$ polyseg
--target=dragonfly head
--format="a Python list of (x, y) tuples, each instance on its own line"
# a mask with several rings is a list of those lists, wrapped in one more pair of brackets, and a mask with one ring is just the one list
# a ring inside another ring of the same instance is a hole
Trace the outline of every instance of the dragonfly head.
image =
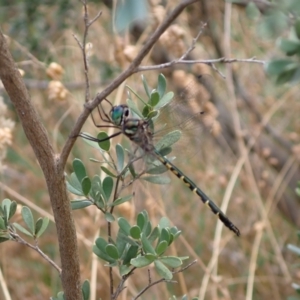
[(110, 116), (112, 121), (115, 125), (119, 126), (123, 125), (125, 120), (129, 117), (129, 112), (130, 114), (129, 108), (125, 105), (119, 105), (113, 107), (110, 112)]

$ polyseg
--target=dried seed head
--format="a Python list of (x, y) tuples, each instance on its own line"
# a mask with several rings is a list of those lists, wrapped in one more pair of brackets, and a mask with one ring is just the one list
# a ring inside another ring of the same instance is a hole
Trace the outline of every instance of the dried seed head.
[(62, 101), (66, 99), (68, 94), (68, 91), (60, 81), (55, 81), (53, 80), (49, 82), (48, 89), (48, 96), (49, 100), (55, 100)]
[(46, 73), (51, 79), (55, 80), (59, 80), (61, 79), (64, 72), (63, 68), (58, 64), (54, 62), (51, 62), (49, 66), (46, 71)]

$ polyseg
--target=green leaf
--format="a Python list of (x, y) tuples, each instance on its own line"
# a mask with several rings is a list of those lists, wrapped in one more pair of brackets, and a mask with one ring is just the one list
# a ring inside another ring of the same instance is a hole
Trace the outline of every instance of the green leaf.
[(163, 278), (167, 280), (171, 280), (173, 278), (173, 274), (172, 273), (161, 261), (157, 260), (155, 260), (154, 263), (156, 269), (159, 275)]
[(147, 220), (147, 219), (144, 213), (143, 215), (143, 212), (140, 212), (137, 216), (137, 225), (142, 231), (143, 229), (143, 228)]
[(266, 73), (272, 76), (280, 75), (282, 73), (287, 71), (294, 70), (296, 67), (297, 69), (298, 64), (288, 59), (275, 59), (277, 60), (273, 60), (266, 64)]
[(150, 265), (153, 261), (154, 260), (149, 260), (149, 259), (143, 256), (142, 256), (135, 258), (131, 259), (130, 264), (136, 267), (136, 268), (140, 268)]
[(106, 221), (111, 223), (115, 221), (115, 219), (113, 215), (111, 213), (107, 212), (106, 211), (105, 216)]
[(160, 236), (159, 241), (166, 241), (168, 244), (169, 246), (170, 238), (170, 234), (168, 229), (166, 228), (162, 228)]
[(158, 78), (157, 91), (159, 94), (159, 95), (161, 99), (164, 95), (166, 90), (166, 79), (164, 75), (163, 74), (159, 74)]
[(33, 237), (33, 234), (29, 232), (29, 231), (19, 224), (17, 223), (13, 223), (13, 226), (18, 230), (27, 235), (31, 237)]
[(136, 225), (130, 228), (130, 236), (135, 239), (140, 239), (141, 234), (141, 230), (139, 226)]
[(278, 84), (282, 84), (286, 83), (290, 81), (294, 81), (294, 77), (296, 72), (296, 69), (292, 70), (283, 72), (279, 75), (278, 76), (276, 80), (277, 85)]
[(148, 105), (152, 107), (155, 107), (158, 103), (160, 99), (160, 96), (158, 92), (154, 90), (151, 93), (150, 98), (148, 102)]
[(141, 233), (141, 240), (144, 252), (146, 253), (150, 253), (151, 254), (156, 255), (155, 249), (153, 248), (151, 244), (147, 238), (145, 234)]
[(29, 207), (23, 206), (22, 211), (22, 216), (25, 223), (29, 229), (32, 234), (36, 233), (35, 232), (35, 225), (33, 216), (31, 211)]
[(117, 169), (120, 173), (123, 169), (124, 165), (124, 156), (125, 158), (124, 150), (122, 146), (123, 145), (117, 144), (116, 147), (117, 163)]
[(84, 208), (90, 206), (94, 204), (93, 202), (87, 199), (82, 199), (84, 200), (72, 200), (71, 202), (71, 206), (72, 210), (75, 210)]
[(157, 110), (152, 110), (154, 111), (150, 111), (147, 116), (146, 118), (149, 120), (154, 118), (159, 115), (159, 111)]
[(1, 204), (3, 211), (4, 215), (3, 215), (6, 225), (9, 219), (10, 209), (11, 203), (12, 203), (10, 199), (7, 198), (2, 201), (2, 206)]
[(67, 181), (66, 183), (68, 191), (74, 194), (79, 196), (83, 196), (84, 195), (82, 191), (81, 183), (78, 180), (75, 173), (72, 173), (68, 179), (67, 177)]
[(298, 19), (295, 24), (294, 26), (296, 34), (299, 40), (300, 38), (300, 20)]
[(154, 184), (162, 184), (160, 185), (169, 184), (171, 182), (169, 177), (159, 176), (143, 176), (140, 178), (146, 181), (150, 182)]
[(132, 195), (127, 195), (129, 196), (125, 196), (121, 198), (116, 199), (111, 205), (112, 206), (116, 206), (128, 201), (132, 198)]
[(96, 192), (102, 192), (100, 193), (104, 192), (102, 190), (101, 180), (99, 176), (100, 175), (95, 175), (92, 180), (91, 185), (92, 193), (96, 194)]
[(162, 217), (159, 222), (159, 226), (158, 224), (160, 230), (163, 230), (161, 229), (166, 228), (170, 226), (170, 222), (169, 222), (168, 218), (164, 217)]
[(7, 228), (7, 226), (3, 218), (3, 217), (0, 216), (0, 232), (2, 230), (6, 230)]
[(119, 268), (120, 276), (123, 276), (128, 274), (132, 269), (132, 267), (127, 265), (120, 265)]
[(298, 41), (285, 39), (281, 38), (278, 43), (279, 48), (289, 56), (291, 56), (297, 53), (300, 53), (300, 42)]
[(91, 189), (92, 184), (91, 183), (91, 179), (90, 181), (89, 177), (84, 177), (81, 182), (82, 190), (85, 196), (87, 196), (89, 193)]
[(114, 178), (117, 178), (117, 175), (116, 175), (110, 171), (110, 170), (103, 166), (101, 166), (101, 170), (108, 175)]
[(253, 2), (249, 2), (246, 8), (246, 14), (248, 18), (252, 20), (256, 19), (260, 16), (260, 12), (257, 7), (255, 3)]
[(8, 219), (12, 219), (10, 218), (15, 214), (17, 207), (17, 203), (14, 201), (12, 201), (10, 206), (9, 215)]
[(124, 256), (123, 264), (129, 264), (131, 260), (132, 259), (136, 257), (138, 252), (139, 247), (135, 245), (131, 245), (128, 250), (125, 257)]
[(133, 0), (124, 0), (116, 3), (115, 18), (115, 27), (118, 33), (124, 32), (124, 31), (128, 29), (132, 26), (133, 22), (138, 20), (141, 21), (147, 20), (148, 16), (148, 4), (146, 0), (141, 0), (137, 1)]
[(116, 246), (118, 250), (119, 255), (121, 260), (123, 260), (126, 255), (127, 252), (129, 247), (130, 247), (130, 243), (129, 245), (122, 237), (120, 230), (119, 230), (117, 235), (116, 242)]
[(148, 236), (148, 241), (151, 243), (153, 243), (155, 240), (156, 239), (159, 237), (160, 233), (159, 229), (157, 228), (159, 227), (155, 227), (152, 231), (149, 237)]
[(174, 240), (178, 238), (181, 233), (180, 229), (179, 231), (178, 228), (175, 226), (171, 228), (170, 231), (174, 238), (173, 237)]
[(169, 170), (168, 169), (168, 168), (159, 161), (156, 161), (152, 162), (148, 169), (146, 171), (147, 174), (155, 175), (159, 175), (164, 173)]
[(107, 139), (107, 140), (100, 142), (98, 142), (99, 147), (103, 150), (105, 151), (109, 151), (110, 147), (110, 140), (106, 138), (108, 138), (108, 136), (106, 132), (99, 132), (97, 136), (98, 141), (99, 140), (102, 140)]
[(11, 239), (8, 237), (1, 237), (0, 235), (0, 243), (2, 243), (6, 241), (9, 241)]
[(145, 235), (146, 236), (148, 237), (150, 235), (152, 228), (151, 223), (152, 222), (148, 221), (144, 224), (146, 225), (144, 226), (142, 231)]
[(108, 244), (105, 248), (106, 253), (112, 258), (116, 260), (120, 259), (119, 258), (119, 254), (117, 248), (114, 244)]
[(130, 230), (131, 226), (127, 220), (125, 218), (121, 217), (119, 218), (118, 219), (118, 224), (120, 228), (127, 236), (130, 234)]
[(41, 218), (39, 218), (36, 223), (35, 230), (35, 236), (38, 238), (42, 235), (47, 228), (49, 223), (49, 218), (45, 217)]
[(105, 261), (109, 262), (110, 263), (115, 263), (115, 259), (112, 258), (103, 251), (100, 249), (95, 245), (93, 247), (93, 251), (97, 256)]
[(130, 245), (138, 246), (138, 243), (127, 235), (120, 229), (118, 233), (118, 239), (123, 240), (123, 242), (128, 243)]
[(163, 150), (161, 149), (169, 147), (171, 146), (176, 143), (176, 142), (180, 140), (181, 136), (181, 131), (177, 130), (173, 130), (175, 131), (170, 132), (161, 138), (157, 143), (155, 147), (158, 151)]
[(148, 84), (144, 75), (141, 76), (144, 88), (145, 91), (148, 98), (150, 98), (150, 89)]
[(155, 250), (158, 255), (161, 255), (165, 252), (168, 247), (168, 242), (166, 241), (161, 241), (157, 246)]
[(159, 258), (160, 261), (169, 267), (173, 268), (177, 268), (181, 266), (182, 264), (182, 260), (180, 258), (173, 256), (167, 256)]
[(126, 99), (128, 100), (126, 101), (128, 106), (132, 112), (134, 112), (138, 117), (143, 118), (143, 114), (142, 113), (136, 105), (136, 103), (130, 99)]
[(80, 183), (86, 176), (87, 176), (85, 167), (81, 160), (76, 158), (76, 159), (73, 160), (73, 168), (77, 178)]
[(103, 181), (102, 186), (104, 194), (105, 201), (108, 202), (109, 199), (111, 195), (113, 187), (113, 179), (110, 177), (105, 177)]
[(159, 102), (155, 107), (155, 109), (159, 110), (160, 109), (170, 103), (171, 101), (174, 97), (174, 93), (173, 92), (169, 92), (167, 93), (163, 96)]
[(95, 242), (96, 246), (103, 252), (105, 253), (105, 249), (108, 244), (108, 242), (104, 239), (102, 237), (98, 237)]
[(83, 300), (89, 300), (90, 296), (90, 284), (88, 280), (85, 280), (82, 286), (82, 290)]

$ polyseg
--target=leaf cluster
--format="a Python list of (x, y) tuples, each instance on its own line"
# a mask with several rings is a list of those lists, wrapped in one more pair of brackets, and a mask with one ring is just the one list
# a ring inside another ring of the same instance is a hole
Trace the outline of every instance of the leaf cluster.
[(111, 237), (108, 241), (101, 237), (97, 239), (93, 248), (93, 252), (100, 258), (108, 263), (108, 266), (113, 267), (118, 266), (120, 275), (123, 276), (130, 274), (136, 268), (142, 268), (154, 263), (155, 268), (161, 277), (168, 280), (172, 279), (173, 275), (169, 268), (179, 268), (187, 257), (166, 256), (165, 253), (170, 246), (178, 237), (182, 232), (175, 227), (170, 227), (168, 220), (163, 217), (157, 226), (153, 227), (149, 218), (147, 211), (144, 210), (137, 215), (136, 224), (131, 226), (126, 219), (122, 217), (118, 219), (119, 230), (115, 242)]

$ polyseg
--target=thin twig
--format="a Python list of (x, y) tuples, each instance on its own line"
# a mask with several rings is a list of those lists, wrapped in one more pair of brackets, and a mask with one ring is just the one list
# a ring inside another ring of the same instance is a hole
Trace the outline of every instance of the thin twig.
[(36, 241), (36, 245), (33, 245), (29, 243), (26, 241), (16, 233), (12, 231), (10, 231), (10, 235), (13, 237), (14, 241), (15, 241), (24, 245), (32, 249), (37, 252), (47, 261), (58, 271), (59, 275), (61, 275), (62, 269), (41, 250), (38, 246), (37, 240), (34, 241)]
[(153, 282), (139, 292), (133, 299), (134, 300), (138, 299), (141, 295), (145, 293), (149, 288), (159, 283), (165, 282), (168, 283), (177, 283), (177, 281), (169, 280), (163, 278)]
[[(135, 298), (133, 298), (134, 300), (137, 299), (143, 294), (151, 287), (157, 284), (162, 282), (173, 283), (177, 283), (177, 281), (167, 280), (163, 278), (161, 279), (160, 279), (151, 283), (143, 289), (137, 294)], [(196, 260), (194, 260), (194, 261), (179, 270), (171, 272), (173, 273), (171, 274), (176, 274), (184, 271), (193, 265), (198, 261)]]
[(118, 298), (118, 297), (120, 294), (126, 287), (124, 287), (124, 285), (127, 279), (133, 274), (134, 270), (136, 270), (136, 267), (133, 267), (126, 275), (122, 276), (122, 280), (121, 281), (116, 289), (116, 291), (114, 295), (112, 297), (113, 300)]
[(223, 57), (221, 58), (216, 59), (198, 60), (174, 60), (170, 62), (162, 64), (150, 66), (141, 66), (137, 68), (137, 72), (155, 70), (166, 68), (170, 67), (175, 64), (205, 64), (213, 67), (215, 71), (217, 69), (212, 65), (215, 63), (226, 63), (226, 64), (238, 62), (251, 63), (255, 63), (265, 65), (267, 61), (255, 59), (255, 57), (251, 58), (242, 59), (236, 58), (227, 58)]

